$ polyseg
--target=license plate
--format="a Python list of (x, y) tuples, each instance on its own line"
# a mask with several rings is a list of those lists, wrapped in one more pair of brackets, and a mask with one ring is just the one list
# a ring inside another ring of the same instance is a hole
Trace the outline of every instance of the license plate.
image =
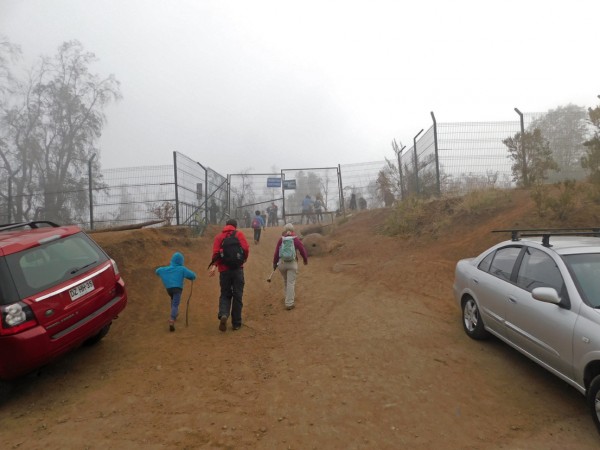
[(71, 300), (73, 301), (90, 292), (94, 290), (94, 285), (92, 280), (89, 280), (69, 290)]

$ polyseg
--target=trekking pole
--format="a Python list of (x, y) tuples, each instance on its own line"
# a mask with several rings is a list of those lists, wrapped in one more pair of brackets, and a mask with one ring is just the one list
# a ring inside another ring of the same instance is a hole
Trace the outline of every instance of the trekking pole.
[(186, 317), (185, 322), (186, 328), (188, 325), (188, 319), (189, 305), (193, 290), (193, 279), (191, 283), (190, 293), (187, 300), (186, 307)]
[[(276, 267), (271, 273), (267, 279), (267, 283), (268, 281), (270, 284), (273, 275), (277, 269), (277, 267)], [(278, 262), (278, 265), (277, 266), (280, 264)]]

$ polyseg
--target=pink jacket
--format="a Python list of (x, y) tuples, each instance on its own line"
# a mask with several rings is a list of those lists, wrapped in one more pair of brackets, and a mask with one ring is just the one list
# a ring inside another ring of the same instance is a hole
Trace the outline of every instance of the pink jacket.
[[(303, 244), (301, 240), (296, 236), (294, 232), (288, 231), (284, 236), (294, 236), (294, 243), (295, 249), (299, 252), (303, 259), (305, 265), (308, 263), (308, 258), (307, 253)], [(282, 238), (279, 238), (275, 250), (273, 258), (273, 265), (274, 269), (278, 264), (279, 260), (279, 254), (280, 248), (282, 244)]]

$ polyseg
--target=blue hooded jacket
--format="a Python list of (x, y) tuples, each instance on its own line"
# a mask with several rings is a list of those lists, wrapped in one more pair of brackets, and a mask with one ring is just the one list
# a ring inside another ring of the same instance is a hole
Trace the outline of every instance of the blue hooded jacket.
[(196, 279), (196, 274), (184, 266), (184, 256), (179, 252), (175, 252), (171, 259), (170, 265), (157, 268), (156, 270), (156, 274), (161, 277), (163, 283), (166, 289), (173, 288), (179, 288), (183, 289), (184, 277), (192, 281)]

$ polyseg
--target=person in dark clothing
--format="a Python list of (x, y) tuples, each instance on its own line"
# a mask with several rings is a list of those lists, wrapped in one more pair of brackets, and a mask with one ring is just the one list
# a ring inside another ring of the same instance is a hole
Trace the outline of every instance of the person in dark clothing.
[(358, 205), (360, 210), (364, 210), (367, 209), (367, 204), (366, 200), (362, 197), (361, 196), (358, 200)]
[(217, 215), (219, 211), (219, 208), (214, 199), (213, 200), (212, 198), (211, 203), (209, 210), (210, 214), (210, 223), (213, 224), (217, 224)]
[(349, 204), (349, 208), (352, 210), (356, 210), (357, 208), (356, 194), (355, 196), (354, 192), (351, 196)]
[(273, 226), (278, 226), (278, 208), (274, 201), (271, 205), (267, 210), (268, 214), (268, 226), (274, 227)]
[(230, 315), (233, 330), (238, 330), (242, 325), (243, 292), (245, 283), (244, 277), (243, 264), (238, 268), (233, 268), (229, 267), (220, 259), (221, 245), (225, 238), (235, 232), (237, 238), (244, 253), (244, 264), (249, 256), (249, 245), (243, 232), (237, 229), (237, 220), (233, 219), (228, 219), (221, 233), (216, 236), (213, 243), (212, 260), (209, 271), (209, 276), (213, 277), (218, 269), (219, 275), (220, 291), (218, 315), (219, 325), (219, 330), (225, 333), (227, 326), (227, 321)]

